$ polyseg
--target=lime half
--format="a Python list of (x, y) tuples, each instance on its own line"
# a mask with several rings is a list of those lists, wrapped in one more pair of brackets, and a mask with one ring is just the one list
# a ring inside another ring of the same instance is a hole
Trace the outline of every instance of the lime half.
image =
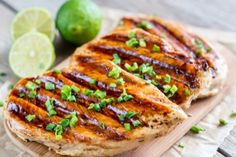
[(42, 8), (32, 7), (33, 8), (28, 8), (21, 11), (16, 15), (12, 23), (11, 30), (11, 34), (12, 38), (14, 41), (18, 38), (26, 33), (34, 31), (35, 32), (39, 32), (44, 34), (47, 35), (50, 40), (53, 41), (55, 36), (55, 24), (53, 19), (51, 15), (47, 10)]
[(17, 39), (13, 45), (10, 51), (9, 58), (9, 62), (10, 66), (15, 74), (20, 77), (25, 77), (38, 75), (47, 70), (52, 66), (55, 60), (55, 55), (54, 48), (51, 42), (46, 35), (36, 32), (32, 32), (24, 35)]

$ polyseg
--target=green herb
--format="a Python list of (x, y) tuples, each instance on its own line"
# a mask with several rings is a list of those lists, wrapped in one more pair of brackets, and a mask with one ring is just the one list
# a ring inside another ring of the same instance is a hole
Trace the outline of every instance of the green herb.
[(124, 83), (124, 82), (123, 78), (119, 78), (118, 80), (117, 78), (117, 84), (119, 85), (123, 85)]
[(209, 53), (213, 50), (209, 47), (207, 49), (206, 47), (206, 52)]
[(164, 80), (166, 83), (170, 83), (171, 81), (171, 76), (167, 74), (166, 73)]
[(8, 89), (10, 89), (10, 90), (14, 88), (14, 86), (11, 82), (11, 84), (9, 84)]
[(160, 50), (160, 46), (159, 46), (155, 44), (154, 43), (152, 50), (154, 52), (160, 52), (161, 48)]
[(53, 72), (56, 74), (61, 74), (61, 70), (57, 69), (56, 68)]
[(40, 83), (41, 85), (41, 80), (37, 79), (36, 78), (35, 83), (39, 85)]
[(148, 21), (143, 21), (141, 22), (136, 26), (143, 29), (151, 29), (153, 27), (151, 23)]
[(171, 97), (177, 92), (178, 88), (175, 86), (177, 85), (173, 85), (170, 89), (169, 92), (170, 90), (170, 95), (167, 97)]
[(56, 125), (55, 129), (54, 127), (55, 135), (56, 139), (58, 140), (62, 138), (63, 128), (61, 125)]
[(73, 90), (76, 94), (77, 93), (81, 90), (79, 88), (74, 85), (71, 86), (72, 92)]
[(162, 78), (160, 75), (156, 75), (155, 77), (158, 81), (159, 80)]
[(27, 114), (29, 115), (25, 116), (25, 119), (30, 122), (35, 120), (36, 116), (31, 114)]
[(6, 76), (8, 74), (4, 72), (0, 72), (0, 77)]
[(151, 84), (151, 80), (146, 80), (145, 84), (151, 85), (149, 84)]
[(131, 131), (131, 127), (130, 123), (124, 123), (124, 126), (125, 130), (129, 131), (130, 129)]
[(36, 86), (36, 84), (32, 83), (34, 82), (28, 81), (25, 86), (28, 90), (35, 90)]
[(134, 96), (127, 94), (125, 89), (123, 89), (123, 93), (118, 97), (118, 101), (119, 103), (128, 101), (134, 98), (132, 97)]
[(37, 93), (35, 93), (37, 92), (33, 90), (28, 93), (28, 97), (31, 99), (34, 99), (35, 98)]
[(0, 103), (0, 107), (3, 107), (4, 104), (1, 100)]
[(114, 88), (118, 87), (117, 86), (115, 83), (111, 83), (110, 82), (109, 87)]
[(155, 74), (154, 70), (153, 72), (153, 67), (147, 63), (148, 64), (143, 64), (139, 67), (139, 71), (144, 74), (149, 74), (147, 75), (154, 76)]
[(139, 39), (139, 46), (142, 47), (146, 47), (146, 43), (144, 39)]
[(70, 121), (69, 119), (65, 118), (66, 119), (62, 119), (60, 122), (60, 124), (64, 130), (68, 125), (69, 125)]
[(138, 69), (138, 65), (135, 61), (135, 64), (134, 62), (132, 66), (127, 63), (124, 64), (126, 65), (124, 65), (126, 69), (130, 72), (134, 72), (135, 71)]
[(139, 120), (136, 120), (132, 122), (133, 126), (136, 127), (142, 124), (141, 123)]
[(48, 131), (52, 131), (56, 126), (57, 125), (53, 123), (49, 123), (46, 127), (47, 132)]
[(78, 122), (78, 118), (76, 112), (74, 111), (75, 112), (71, 112), (66, 118), (70, 119), (69, 124), (69, 125), (72, 129), (76, 124)]
[(105, 124), (104, 123), (100, 123), (99, 126), (100, 129), (105, 129)]
[(100, 99), (102, 99), (106, 97), (106, 92), (105, 91), (97, 90), (96, 90), (93, 95), (97, 98)]
[(119, 78), (121, 71), (118, 67), (113, 67), (111, 71), (109, 72), (108, 76), (115, 79)]
[(85, 89), (83, 93), (87, 96), (93, 96), (94, 92), (94, 91), (89, 89)]
[(126, 45), (131, 48), (131, 47), (135, 47), (139, 45), (139, 43), (137, 39), (136, 38), (133, 38), (129, 39), (127, 42), (126, 40)]
[(141, 75), (138, 73), (133, 73), (134, 76), (141, 78)]
[(219, 126), (224, 126), (228, 124), (229, 123), (225, 120), (221, 118), (220, 120), (219, 118)]
[(125, 120), (126, 114), (119, 114), (118, 116), (119, 120), (123, 122)]
[(164, 87), (163, 85), (164, 93), (168, 93), (170, 91), (171, 87), (170, 85), (164, 85)]
[(25, 94), (24, 93), (20, 93), (19, 96), (21, 98), (25, 97)]
[(54, 84), (50, 82), (46, 82), (45, 85), (45, 89), (48, 90), (54, 90), (55, 89), (55, 85)]
[(48, 99), (45, 103), (46, 108), (48, 112), (48, 116), (50, 117), (55, 115), (58, 113), (55, 111), (54, 102), (52, 99)]
[(184, 143), (180, 143), (178, 146), (178, 147), (183, 148), (185, 147), (185, 144)]
[(88, 108), (89, 110), (93, 110), (97, 112), (100, 112), (101, 110), (100, 104), (98, 103), (91, 103), (89, 107)]
[(204, 49), (202, 41), (198, 40), (200, 39), (195, 39), (194, 42), (197, 47), (197, 55), (200, 56), (201, 56), (203, 52), (205, 49)]
[(100, 104), (100, 107), (104, 107), (108, 104), (112, 104), (114, 102), (114, 98), (112, 97), (110, 98), (100, 100), (102, 101), (98, 104)]
[(129, 38), (132, 39), (130, 38), (135, 38), (135, 31), (134, 33), (133, 31), (129, 33)]
[(126, 117), (130, 119), (130, 118), (134, 117), (137, 113), (138, 112), (134, 112), (130, 111), (128, 113), (127, 111)]
[(187, 97), (188, 96), (191, 94), (189, 89), (185, 89), (184, 93)]
[(206, 130), (202, 128), (197, 126), (198, 125), (193, 125), (190, 130), (192, 133), (197, 134), (203, 131), (204, 131)]
[(92, 78), (89, 82), (89, 84), (94, 85), (96, 85), (97, 81), (97, 80)]
[[(72, 93), (72, 88), (71, 87), (67, 85), (63, 85), (61, 89), (61, 97), (63, 100), (67, 100), (72, 102), (76, 102), (76, 98)], [(73, 90), (77, 90), (76, 91), (78, 90), (74, 88)]]
[(232, 111), (231, 115), (229, 116), (233, 117), (236, 117), (236, 111)]
[(119, 55), (116, 53), (117, 54), (113, 54), (113, 60), (112, 61), (116, 64), (120, 64), (121, 63), (121, 59)]
[(156, 85), (154, 86), (158, 86), (158, 84), (155, 80), (151, 80), (151, 84)]

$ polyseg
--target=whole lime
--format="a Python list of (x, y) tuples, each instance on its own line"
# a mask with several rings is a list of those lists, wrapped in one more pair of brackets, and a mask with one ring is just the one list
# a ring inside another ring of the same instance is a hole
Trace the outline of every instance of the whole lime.
[(77, 45), (81, 45), (93, 39), (98, 33), (101, 27), (102, 21), (102, 17), (101, 12), (97, 5), (93, 2), (90, 0), (69, 0), (63, 4), (60, 8), (57, 14), (56, 21), (56, 26), (58, 29), (63, 39), (69, 42)]

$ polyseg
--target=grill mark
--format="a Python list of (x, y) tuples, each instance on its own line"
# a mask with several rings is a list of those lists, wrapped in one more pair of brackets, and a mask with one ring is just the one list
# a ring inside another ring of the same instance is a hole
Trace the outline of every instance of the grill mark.
[(118, 47), (105, 46), (97, 45), (91, 45), (88, 47), (92, 50), (103, 52), (107, 53), (112, 54), (115, 52), (117, 52), (121, 57), (128, 58), (136, 58), (142, 60), (143, 62), (158, 66), (161, 68), (164, 68), (168, 70), (172, 71), (177, 74), (180, 75), (184, 75), (189, 82), (191, 88), (197, 88), (198, 86), (198, 81), (196, 81), (196, 76), (185, 71), (175, 66), (169, 65), (165, 63), (159, 61), (142, 55), (137, 54), (131, 51), (122, 49)]

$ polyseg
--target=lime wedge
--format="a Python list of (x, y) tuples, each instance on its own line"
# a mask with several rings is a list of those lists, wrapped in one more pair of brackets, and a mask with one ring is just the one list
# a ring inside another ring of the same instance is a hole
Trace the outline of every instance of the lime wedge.
[(54, 48), (51, 42), (46, 35), (36, 32), (29, 32), (31, 33), (27, 33), (16, 40), (12, 47), (10, 51), (9, 58), (9, 62), (10, 66), (15, 74), (20, 77), (24, 77), (33, 76), (40, 74), (49, 69), (53, 64), (55, 60), (55, 55)]
[(28, 8), (21, 11), (16, 15), (12, 23), (11, 28), (11, 34), (12, 38), (14, 41), (18, 38), (26, 33), (34, 31), (35, 32), (39, 32), (44, 34), (47, 35), (50, 40), (53, 41), (55, 36), (55, 24), (53, 19), (51, 15), (47, 10), (42, 8), (32, 7), (33, 8)]

